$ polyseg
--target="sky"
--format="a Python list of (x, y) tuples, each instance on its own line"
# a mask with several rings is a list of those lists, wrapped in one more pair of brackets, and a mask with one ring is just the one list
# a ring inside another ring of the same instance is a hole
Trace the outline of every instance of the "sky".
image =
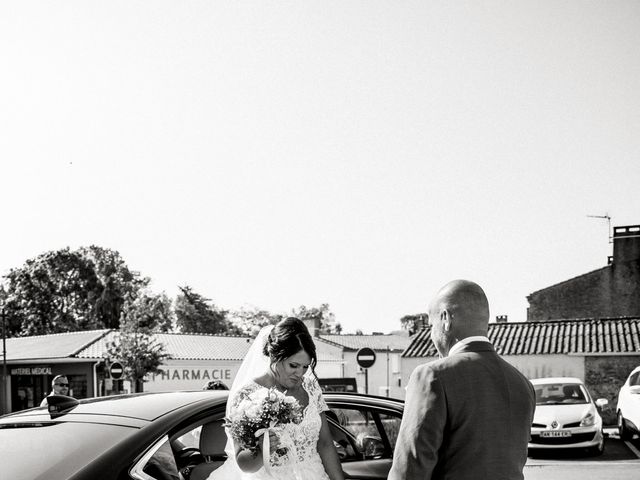
[(5, 2), (0, 9), (0, 49), (4, 72), (0, 77), (0, 201), (3, 207), (0, 241), (0, 275), (49, 250), (94, 245), (118, 250), (131, 268), (152, 279), (152, 289), (175, 297), (178, 285), (188, 285), (226, 310), (256, 307), (283, 314), (300, 305), (328, 304), (346, 332), (388, 332), (399, 328), (402, 315), (424, 312), (435, 291), (452, 279), (465, 278), (479, 283), (488, 295), (492, 317), (507, 314), (509, 321), (525, 321), (529, 293), (604, 266), (612, 251), (607, 220), (587, 215), (610, 216), (612, 225), (640, 225), (640, 2), (571, 0), (483, 1), (123, 1), (65, 0)]

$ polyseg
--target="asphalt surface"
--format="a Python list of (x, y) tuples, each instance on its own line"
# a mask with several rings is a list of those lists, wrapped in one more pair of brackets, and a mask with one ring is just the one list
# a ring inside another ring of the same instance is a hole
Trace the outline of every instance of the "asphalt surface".
[(640, 480), (640, 439), (637, 435), (630, 441), (622, 441), (617, 434), (617, 429), (606, 429), (605, 452), (600, 456), (589, 456), (584, 451), (568, 450), (551, 450), (537, 453), (534, 457), (529, 458), (525, 467), (525, 480)]

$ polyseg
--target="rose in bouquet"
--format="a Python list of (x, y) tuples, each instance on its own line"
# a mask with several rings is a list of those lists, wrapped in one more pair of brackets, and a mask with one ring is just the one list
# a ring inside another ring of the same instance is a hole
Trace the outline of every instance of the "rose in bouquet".
[(224, 425), (229, 431), (234, 440), (241, 448), (250, 450), (255, 454), (259, 447), (260, 437), (264, 434), (269, 435), (268, 430), (275, 427), (289, 423), (301, 423), (303, 411), (300, 404), (294, 397), (286, 395), (274, 388), (267, 389), (261, 388), (248, 395), (240, 401), (229, 417), (226, 417)]

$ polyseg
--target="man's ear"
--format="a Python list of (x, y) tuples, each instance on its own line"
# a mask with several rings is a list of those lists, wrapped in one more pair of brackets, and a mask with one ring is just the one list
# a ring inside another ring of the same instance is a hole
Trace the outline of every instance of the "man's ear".
[(440, 318), (443, 329), (443, 331), (448, 332), (450, 331), (451, 327), (451, 317), (450, 313), (447, 309), (443, 309), (440, 314)]

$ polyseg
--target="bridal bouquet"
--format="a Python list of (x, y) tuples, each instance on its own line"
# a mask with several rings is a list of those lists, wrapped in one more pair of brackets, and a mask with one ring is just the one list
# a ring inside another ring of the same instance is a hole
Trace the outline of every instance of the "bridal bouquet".
[(289, 423), (301, 423), (303, 411), (299, 402), (293, 396), (287, 396), (274, 388), (267, 389), (261, 388), (250, 394), (239, 403), (229, 417), (225, 418), (225, 426), (234, 439), (242, 448), (257, 453), (261, 435), (269, 435), (269, 429)]

